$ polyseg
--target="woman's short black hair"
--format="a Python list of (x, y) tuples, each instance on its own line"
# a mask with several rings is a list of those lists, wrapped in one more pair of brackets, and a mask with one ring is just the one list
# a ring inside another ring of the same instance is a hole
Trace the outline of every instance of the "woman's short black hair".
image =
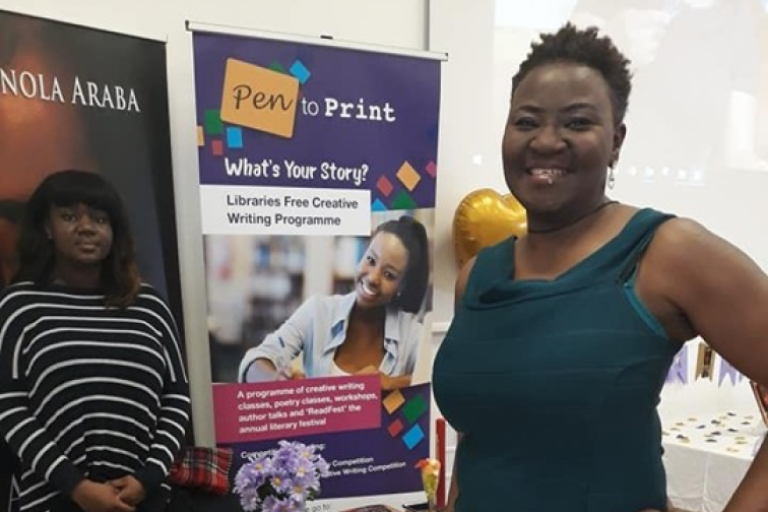
[(425, 227), (422, 223), (410, 216), (404, 215), (397, 219), (385, 222), (378, 226), (373, 236), (382, 232), (393, 234), (398, 237), (408, 252), (408, 264), (398, 293), (392, 304), (407, 312), (418, 313), (421, 309), (429, 281), (429, 243)]
[(632, 77), (629, 67), (630, 62), (617, 48), (608, 36), (600, 36), (596, 27), (580, 29), (569, 22), (556, 32), (540, 35), (540, 41), (531, 44), (531, 50), (520, 66), (512, 81), (512, 96), (529, 72), (542, 65), (560, 62), (585, 65), (599, 72), (606, 82), (610, 90), (613, 109), (614, 124), (618, 125), (623, 122), (628, 106)]
[(107, 213), (113, 234), (112, 247), (102, 266), (101, 285), (104, 291), (107, 306), (126, 307), (134, 302), (141, 284), (136, 264), (135, 243), (128, 218), (120, 196), (110, 183), (97, 173), (75, 170), (65, 170), (49, 175), (39, 185), (28, 200), (22, 219), (18, 243), (19, 268), (13, 281), (33, 281), (40, 284), (51, 283), (56, 257), (55, 248), (49, 239), (46, 228), (51, 208), (73, 206), (82, 203)]

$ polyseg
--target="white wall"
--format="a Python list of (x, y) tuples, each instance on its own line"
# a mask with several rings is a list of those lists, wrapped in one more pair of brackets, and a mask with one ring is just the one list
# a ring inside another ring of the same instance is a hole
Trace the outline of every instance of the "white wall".
[[(452, 241), (452, 222), (456, 207), (463, 197), (472, 190), (488, 187), (501, 192), (506, 190), (500, 168), (494, 166), (484, 154), (500, 154), (500, 138), (488, 121), (492, 108), (504, 108), (504, 105), (492, 105), (492, 99), (486, 92), (488, 88), (479, 83), (493, 65), (493, 31), (487, 29), (493, 26), (494, 1), (431, 0), (432, 7), (429, 11), (429, 50), (449, 53), (442, 69), (441, 111), (438, 158), (439, 175), (437, 187), (435, 246), (434, 326), (439, 332), (453, 315), (454, 283), (457, 273)], [(491, 147), (491, 151), (482, 151), (477, 145), (478, 141)]]
[(212, 411), (203, 257), (199, 202), (197, 148), (196, 141), (191, 35), (185, 28), (185, 21), (226, 25), (307, 36), (331, 35), (336, 39), (422, 50), (426, 49), (427, 0), (129, 0), (0, 0), (0, 9), (38, 16), (138, 36), (167, 41), (169, 97), (182, 289), (193, 405), (196, 411), (194, 423), (198, 444), (213, 444), (213, 417), (204, 411)]

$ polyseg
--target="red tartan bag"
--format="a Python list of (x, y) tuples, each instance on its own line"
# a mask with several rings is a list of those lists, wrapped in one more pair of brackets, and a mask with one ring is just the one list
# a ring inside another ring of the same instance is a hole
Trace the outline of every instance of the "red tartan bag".
[(218, 495), (228, 494), (230, 488), (229, 475), (233, 454), (231, 449), (196, 447), (185, 447), (171, 469), (168, 480), (173, 485), (203, 489)]

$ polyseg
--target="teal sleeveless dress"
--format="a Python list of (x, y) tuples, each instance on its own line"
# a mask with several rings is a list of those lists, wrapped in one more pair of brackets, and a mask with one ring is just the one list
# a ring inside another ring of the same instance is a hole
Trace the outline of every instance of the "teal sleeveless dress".
[(596, 252), (554, 280), (514, 280), (514, 238), (480, 252), (451, 325), (434, 363), (433, 387), (437, 405), (451, 426), (465, 434), (457, 452), (455, 468), (459, 487), (458, 512), (636, 512), (645, 508), (666, 509), (666, 479), (662, 461), (661, 427), (656, 408), (665, 377), (678, 346), (667, 338), (662, 328), (635, 295), (633, 288), (636, 265), (658, 226), (671, 216), (649, 209), (637, 211), (621, 233)]

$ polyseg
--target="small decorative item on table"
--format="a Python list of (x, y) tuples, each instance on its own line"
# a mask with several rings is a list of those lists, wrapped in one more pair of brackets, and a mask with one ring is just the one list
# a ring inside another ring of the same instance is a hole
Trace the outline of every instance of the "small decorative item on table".
[(315, 499), (320, 494), (320, 478), (328, 475), (329, 466), (322, 456), (316, 453), (317, 446), (296, 442), (280, 441), (277, 449), (252, 458), (240, 468), (235, 478), (234, 492), (240, 496), (240, 504), (246, 512), (304, 512), (307, 501)]
[(436, 497), (439, 480), (441, 465), (439, 460), (430, 458), (417, 461), (416, 467), (421, 470), (421, 477), (423, 486), (428, 502), (429, 512), (437, 512), (437, 506)]

